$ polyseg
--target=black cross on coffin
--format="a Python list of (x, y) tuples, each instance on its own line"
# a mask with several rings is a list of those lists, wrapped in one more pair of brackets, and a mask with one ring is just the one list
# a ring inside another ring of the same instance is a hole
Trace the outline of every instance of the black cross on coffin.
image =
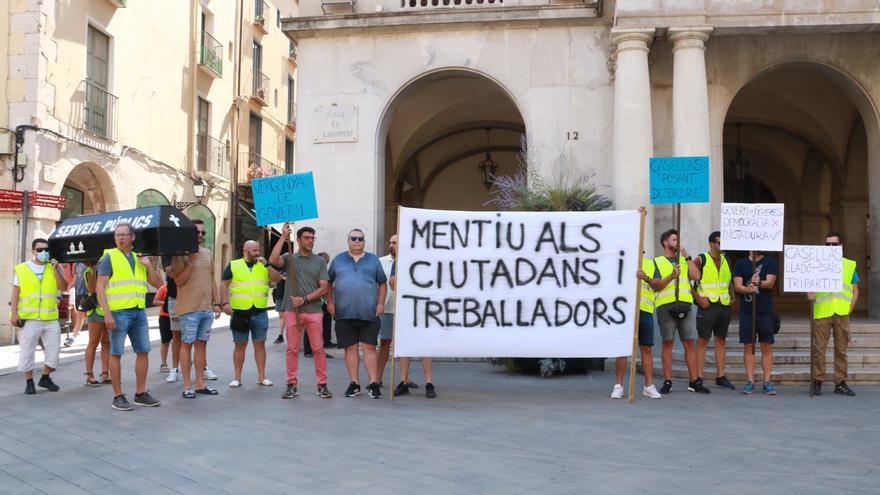
[(126, 222), (133, 225), (136, 236), (134, 243), (134, 251), (144, 255), (177, 255), (198, 252), (197, 228), (180, 210), (172, 206), (152, 206), (143, 208), (71, 217), (62, 222), (49, 237), (49, 244), (51, 256), (61, 262), (91, 262), (98, 261), (106, 249), (115, 247), (114, 230), (117, 223)]

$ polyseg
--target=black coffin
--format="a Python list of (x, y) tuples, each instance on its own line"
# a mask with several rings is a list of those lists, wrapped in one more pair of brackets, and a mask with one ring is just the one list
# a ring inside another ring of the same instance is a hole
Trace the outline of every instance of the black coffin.
[(134, 251), (143, 255), (179, 255), (198, 251), (197, 228), (180, 210), (171, 206), (154, 206), (136, 209), (80, 216), (69, 218), (56, 228), (48, 239), (51, 256), (61, 262), (91, 262), (98, 261), (106, 249), (115, 247), (114, 230), (118, 223), (128, 223), (133, 226), (135, 234)]

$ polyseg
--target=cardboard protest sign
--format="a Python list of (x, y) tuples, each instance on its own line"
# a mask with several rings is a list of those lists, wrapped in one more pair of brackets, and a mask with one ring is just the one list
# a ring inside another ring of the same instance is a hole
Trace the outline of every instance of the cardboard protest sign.
[(257, 222), (258, 226), (317, 218), (318, 216), (313, 175), (311, 172), (253, 179), (251, 183)]
[(655, 157), (650, 159), (650, 204), (708, 203), (710, 199), (709, 157), (705, 156), (695, 157)]
[(842, 291), (843, 271), (843, 255), (841, 246), (788, 245), (784, 245), (784, 258), (783, 291), (788, 292), (838, 292)]
[(721, 207), (721, 248), (726, 251), (783, 251), (784, 204), (761, 204), (723, 203)]
[(640, 214), (636, 211), (582, 212), (470, 212), (400, 208), (394, 350), (396, 356), (497, 357), (612, 357), (630, 355), (632, 348), (640, 225)]
[(129, 223), (135, 232), (134, 251), (144, 255), (177, 255), (198, 252), (197, 228), (185, 214), (173, 206), (162, 205), (142, 208), (77, 216), (66, 219), (53, 231), (48, 240), (51, 256), (61, 262), (91, 262), (99, 260), (105, 249), (115, 248), (114, 229), (120, 223)]

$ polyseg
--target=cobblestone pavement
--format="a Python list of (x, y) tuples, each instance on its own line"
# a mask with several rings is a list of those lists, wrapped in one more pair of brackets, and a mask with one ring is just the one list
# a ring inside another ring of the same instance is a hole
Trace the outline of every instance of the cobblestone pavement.
[[(855, 399), (832, 395), (828, 386), (824, 396), (810, 399), (805, 388), (781, 387), (778, 397), (746, 396), (713, 388), (711, 396), (688, 394), (684, 382), (676, 382), (672, 394), (659, 401), (638, 397), (634, 406), (607, 398), (614, 378), (608, 372), (548, 379), (515, 375), (483, 363), (437, 363), (434, 372), (439, 398), (428, 401), (420, 390), (394, 401), (374, 399), (342, 397), (347, 382), (340, 350), (329, 363), (330, 387), (336, 397), (326, 401), (313, 395), (314, 375), (311, 359), (301, 358), (300, 397), (283, 401), (284, 347), (268, 343), (270, 388), (257, 387), (254, 364), (249, 350), (241, 389), (230, 390), (232, 343), (228, 330), (216, 330), (209, 348), (209, 363), (220, 376), (218, 397), (180, 398), (181, 384), (166, 384), (158, 369), (158, 352), (153, 348), (148, 386), (163, 405), (125, 413), (111, 410), (111, 387), (84, 388), (81, 361), (63, 363), (55, 376), (62, 391), (25, 396), (20, 374), (0, 376), (0, 493), (188, 493), (528, 493), (698, 493), (878, 493), (880, 445), (880, 387), (858, 387)], [(125, 389), (133, 398), (133, 355), (123, 357)], [(414, 380), (422, 381), (421, 370), (415, 365)]]

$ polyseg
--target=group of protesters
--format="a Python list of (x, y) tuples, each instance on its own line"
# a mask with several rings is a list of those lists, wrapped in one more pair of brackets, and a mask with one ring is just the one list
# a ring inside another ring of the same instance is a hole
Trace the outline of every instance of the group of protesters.
[[(327, 380), (324, 317), (334, 318), (338, 346), (343, 348), (350, 381), (344, 395), (351, 398), (362, 394), (359, 375), (361, 350), (369, 381), (365, 391), (374, 400), (382, 397), (381, 387), (391, 342), (396, 236), (389, 243), (390, 254), (382, 259), (365, 250), (366, 237), (360, 228), (348, 232), (348, 248), (329, 262), (314, 251), (315, 229), (305, 226), (296, 231), (296, 249), (281, 254), (292, 230), (286, 223), (267, 260), (262, 256), (259, 242), (250, 239), (242, 245), (242, 257), (227, 264), (217, 283), (213, 253), (203, 245), (207, 234), (204, 223), (195, 219), (199, 244), (198, 252), (177, 256), (161, 256), (161, 270), (157, 259), (132, 252), (136, 234), (131, 224), (121, 223), (114, 228), (115, 248), (106, 250), (97, 263), (85, 263), (75, 270), (82, 279), (82, 290), (74, 303), (88, 323), (89, 339), (85, 359), (85, 385), (96, 387), (111, 383), (114, 393), (112, 408), (130, 412), (134, 407), (122, 390), (121, 363), (127, 336), (135, 356), (135, 405), (154, 407), (161, 403), (147, 390), (148, 356), (151, 347), (146, 309), (148, 286), (159, 287), (153, 305), (160, 306), (161, 372), (167, 373), (167, 383), (183, 382), (182, 398), (219, 395), (219, 390), (205, 383), (218, 377), (207, 365), (207, 347), (214, 322), (224, 313), (230, 316), (229, 324), (234, 344), (232, 390), (241, 387), (247, 344), (252, 341), (258, 387), (274, 386), (266, 374), (266, 346), (271, 285), (286, 281), (278, 306), (286, 333), (286, 387), (281, 397), (288, 400), (298, 395), (298, 371), (300, 347), (306, 333), (315, 368), (317, 397), (332, 399)], [(21, 328), (19, 370), (26, 375), (25, 394), (35, 394), (37, 386), (54, 392), (60, 389), (50, 376), (58, 365), (60, 341), (59, 295), (71, 285), (65, 265), (50, 257), (48, 240), (39, 237), (31, 242), (32, 260), (16, 265), (13, 282), (11, 324)], [(429, 359), (424, 360), (426, 398), (436, 398)], [(404, 395), (417, 385), (409, 381), (407, 361), (395, 394)], [(40, 343), (45, 355), (41, 378), (34, 384), (35, 352)], [(96, 380), (93, 369), (99, 343), (101, 347), (102, 375)], [(166, 363), (169, 349), (173, 367)]]
[[(638, 342), (645, 381), (641, 394), (657, 400), (672, 392), (672, 351), (676, 332), (682, 344), (689, 377), (688, 391), (705, 394), (712, 393), (704, 381), (704, 365), (710, 340), (714, 338), (716, 373), (715, 384), (719, 389), (736, 390), (735, 386), (725, 374), (726, 341), (732, 315), (731, 307), (734, 300), (738, 300), (739, 342), (743, 344), (743, 360), (746, 378), (741, 393), (749, 395), (755, 392), (755, 340), (761, 347), (762, 393), (773, 396), (778, 393), (772, 381), (773, 345), (781, 324), (773, 306), (773, 291), (778, 275), (778, 263), (758, 250), (732, 264), (721, 250), (721, 232), (715, 231), (708, 236), (708, 250), (692, 258), (680, 244), (677, 229), (662, 232), (659, 240), (664, 253), (652, 259), (645, 258), (637, 274), (640, 284)], [(849, 317), (858, 300), (858, 277), (855, 261), (843, 258), (842, 292), (811, 292), (806, 295), (812, 303), (811, 387), (813, 395), (821, 395), (825, 377), (826, 351), (830, 335), (834, 336), (834, 393), (849, 396), (856, 394), (847, 384), (847, 348), (850, 340)], [(653, 367), (654, 323), (656, 319), (662, 341), (661, 359), (663, 382), (659, 392), (653, 383)], [(615, 361), (615, 383), (610, 397), (620, 399), (624, 394), (623, 381), (626, 369), (626, 356)], [(843, 246), (843, 236), (832, 231), (825, 238), (825, 246)]]
[[(267, 259), (262, 256), (259, 242), (250, 239), (242, 245), (242, 257), (227, 264), (217, 284), (213, 253), (203, 245), (207, 232), (202, 221), (194, 220), (200, 249), (188, 255), (162, 256), (160, 270), (157, 259), (137, 255), (132, 250), (136, 234), (131, 224), (119, 223), (114, 230), (115, 248), (106, 250), (98, 262), (75, 268), (81, 288), (75, 303), (88, 323), (89, 341), (85, 355), (85, 386), (113, 385), (113, 409), (129, 411), (134, 408), (122, 391), (121, 362), (127, 336), (135, 356), (135, 405), (154, 407), (161, 403), (147, 391), (148, 355), (151, 347), (146, 309), (148, 286), (160, 287), (153, 304), (160, 306), (161, 367), (169, 384), (183, 379), (182, 397), (189, 399), (220, 394), (205, 382), (218, 378), (208, 366), (206, 349), (214, 322), (223, 313), (230, 316), (229, 326), (234, 344), (232, 390), (241, 387), (247, 344), (252, 341), (258, 387), (274, 386), (266, 374), (266, 346), (271, 285), (285, 282), (277, 306), (285, 331), (276, 342), (287, 340), (285, 400), (297, 397), (300, 346), (305, 333), (315, 368), (317, 397), (332, 399), (327, 380), (326, 318), (334, 318), (338, 346), (344, 349), (345, 365), (350, 381), (344, 396), (355, 397), (362, 393), (359, 371), (361, 351), (368, 380), (366, 391), (371, 399), (382, 398), (382, 379), (390, 354), (396, 271), (397, 236), (389, 238), (389, 255), (381, 258), (365, 250), (366, 237), (360, 228), (348, 232), (348, 248), (330, 261), (314, 252), (315, 229), (305, 226), (296, 231), (296, 250), (289, 244), (291, 225), (285, 224)], [(672, 351), (676, 332), (682, 342), (689, 376), (688, 391), (710, 394), (703, 377), (708, 344), (714, 338), (717, 388), (737, 389), (725, 374), (726, 344), (733, 300), (739, 301), (739, 340), (742, 344), (746, 379), (741, 392), (751, 395), (755, 390), (755, 341), (761, 346), (762, 392), (770, 396), (777, 393), (772, 381), (773, 345), (780, 323), (773, 309), (773, 291), (779, 270), (776, 261), (756, 251), (732, 265), (721, 249), (721, 234), (716, 231), (708, 236), (708, 249), (693, 259), (680, 245), (676, 229), (661, 234), (662, 255), (644, 260), (636, 275), (640, 282), (638, 341), (645, 380), (642, 394), (655, 400), (672, 391)], [(27, 394), (36, 394), (36, 386), (52, 391), (59, 391), (50, 374), (58, 367), (60, 337), (58, 294), (72, 285), (62, 264), (50, 257), (48, 241), (41, 238), (32, 240), (32, 260), (15, 265), (10, 323), (21, 328), (19, 370), (25, 374)], [(847, 384), (847, 345), (850, 339), (849, 316), (858, 299), (858, 276), (854, 260), (843, 259), (843, 291), (834, 293), (807, 293), (813, 303), (812, 392), (820, 396), (825, 373), (825, 353), (830, 335), (834, 336), (834, 394), (856, 395)], [(658, 392), (653, 383), (654, 320), (661, 330), (663, 383)], [(419, 386), (409, 380), (409, 358), (401, 358), (401, 380), (393, 392), (403, 396)], [(623, 398), (626, 357), (617, 358), (612, 398)], [(422, 358), (426, 398), (436, 398), (430, 358)], [(34, 384), (35, 350), (40, 342), (45, 353), (42, 377)], [(102, 377), (96, 380), (93, 369), (98, 344), (101, 348)], [(843, 237), (839, 233), (828, 233), (824, 244), (842, 247)], [(170, 347), (173, 367), (166, 365)]]

